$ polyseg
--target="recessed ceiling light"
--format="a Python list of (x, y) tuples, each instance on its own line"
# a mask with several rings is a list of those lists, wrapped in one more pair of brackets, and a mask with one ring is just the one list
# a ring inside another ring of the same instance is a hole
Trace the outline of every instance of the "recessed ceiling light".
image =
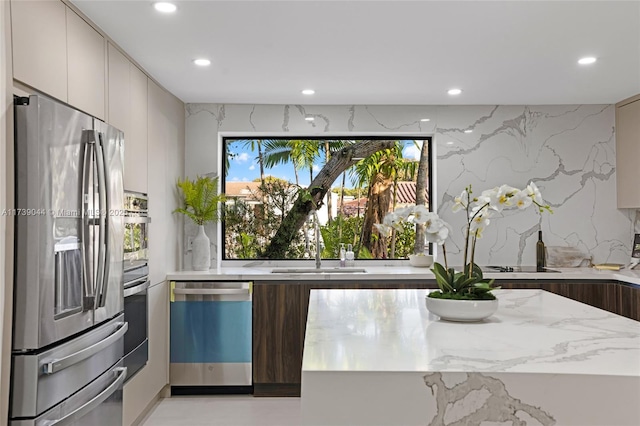
[(428, 122), (431, 120), (428, 118), (424, 118), (419, 121), (423, 122)]
[(468, 130), (464, 130), (464, 133), (472, 133), (473, 131), (474, 130), (466, 129)]
[(194, 64), (195, 64), (199, 66), (207, 66), (211, 64), (210, 60), (202, 58), (197, 59), (193, 60)]
[(153, 5), (156, 10), (163, 13), (172, 13), (176, 11), (178, 7), (174, 4), (169, 2), (155, 2)]
[(308, 121), (314, 121), (314, 117), (305, 117), (305, 120)]
[(454, 145), (454, 142), (452, 141), (450, 141), (445, 144), (447, 145)]
[(451, 95), (458, 95), (462, 93), (462, 90), (457, 88), (453, 88), (453, 89), (448, 90), (448, 94)]
[(307, 95), (311, 95), (315, 94), (315, 91), (312, 89), (304, 89), (303, 91), (302, 89), (302, 94)]
[(578, 60), (578, 62), (579, 64), (584, 65), (592, 64), (596, 62), (597, 60), (597, 58), (593, 57), (584, 57)]

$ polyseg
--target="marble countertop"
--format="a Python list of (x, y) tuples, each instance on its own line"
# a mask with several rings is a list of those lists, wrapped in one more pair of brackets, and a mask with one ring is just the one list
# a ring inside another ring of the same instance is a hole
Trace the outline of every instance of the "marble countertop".
[[(360, 264), (355, 267), (365, 269), (367, 273), (298, 273), (276, 274), (270, 271), (275, 268), (290, 268), (295, 267), (290, 265), (280, 266), (272, 265), (241, 267), (223, 267), (206, 271), (175, 271), (167, 274), (167, 280), (186, 280), (190, 281), (205, 280), (218, 281), (223, 280), (246, 281), (266, 281), (301, 280), (326, 281), (360, 280), (364, 279), (373, 280), (393, 279), (398, 280), (421, 279), (436, 279), (429, 268), (421, 268), (400, 264), (394, 264), (370, 266)], [(591, 268), (553, 268), (561, 272), (530, 273), (506, 272), (485, 273), (486, 277), (504, 280), (538, 279), (545, 280), (611, 280), (625, 282), (631, 284), (640, 285), (640, 270), (602, 271)], [(334, 263), (326, 262), (323, 267), (330, 268), (337, 267)], [(308, 266), (311, 270), (314, 266)]]
[(426, 310), (424, 300), (427, 290), (362, 290), (330, 289), (311, 291), (304, 349), (302, 372), (486, 372), (574, 374), (640, 377), (640, 323), (617, 315), (540, 290), (495, 290), (501, 304), (496, 314), (479, 323), (456, 323), (443, 321)]

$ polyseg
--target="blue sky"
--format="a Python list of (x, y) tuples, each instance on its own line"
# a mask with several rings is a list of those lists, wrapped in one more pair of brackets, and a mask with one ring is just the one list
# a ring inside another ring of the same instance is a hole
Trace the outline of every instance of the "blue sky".
[[(248, 147), (242, 146), (247, 142), (239, 140), (229, 143), (229, 151), (235, 155), (230, 162), (229, 172), (225, 181), (235, 182), (242, 181), (252, 181), (260, 177), (260, 172), (257, 157), (257, 150), (251, 151)], [(295, 183), (295, 178), (294, 169), (292, 164), (281, 164), (269, 169), (265, 169), (265, 175), (269, 175)], [(416, 147), (413, 140), (404, 141), (403, 158), (418, 160), (420, 155), (420, 148)], [(300, 186), (307, 186), (310, 182), (308, 169), (298, 171)], [(313, 167), (314, 177), (322, 167), (323, 158), (319, 158), (317, 162)], [(418, 141), (420, 147), (423, 141)], [(346, 186), (350, 186), (348, 181)]]

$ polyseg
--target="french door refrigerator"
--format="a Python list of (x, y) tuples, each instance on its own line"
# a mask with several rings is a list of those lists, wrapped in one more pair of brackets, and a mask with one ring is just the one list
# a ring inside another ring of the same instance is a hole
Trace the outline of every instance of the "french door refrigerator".
[(123, 316), (123, 153), (124, 135), (118, 130), (86, 114), (42, 96), (15, 97), (15, 163), (16, 177), (14, 308), (10, 416), (12, 425), (120, 425), (122, 421), (122, 384), (126, 376), (126, 368), (122, 367), (123, 337), (128, 328)]

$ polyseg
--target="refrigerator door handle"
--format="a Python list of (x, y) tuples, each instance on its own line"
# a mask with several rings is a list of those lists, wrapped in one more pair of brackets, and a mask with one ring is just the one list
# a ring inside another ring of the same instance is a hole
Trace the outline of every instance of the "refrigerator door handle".
[(124, 322), (121, 322), (116, 324), (119, 328), (112, 334), (101, 341), (84, 349), (62, 358), (56, 359), (47, 363), (42, 366), (43, 373), (48, 375), (53, 374), (71, 366), (88, 358), (101, 351), (112, 344), (124, 335), (128, 329), (128, 323)]
[(89, 174), (93, 174), (93, 161), (95, 146), (95, 133), (90, 130), (83, 130), (82, 140), (83, 142), (83, 167), (81, 171), (82, 187), (81, 195), (82, 199), (80, 204), (81, 206), (81, 241), (82, 245), (81, 249), (84, 284), (84, 311), (92, 310), (94, 304), (93, 293), (93, 288), (94, 274), (89, 270), (87, 261), (88, 253), (87, 247), (89, 243), (86, 239), (89, 234), (89, 219), (87, 216), (87, 212), (89, 192)]
[(104, 155), (104, 151), (102, 141), (102, 133), (95, 131), (95, 141), (96, 161), (98, 173), (98, 185), (99, 207), (98, 215), (99, 219), (99, 248), (95, 290), (96, 299), (94, 307), (97, 308), (104, 305), (103, 298), (103, 294), (105, 286), (105, 279), (108, 267), (107, 262), (108, 249), (107, 246), (107, 232), (106, 217), (108, 212), (106, 186), (106, 180)]
[(118, 373), (117, 377), (110, 385), (97, 395), (74, 411), (59, 419), (47, 422), (47, 426), (62, 426), (71, 424), (76, 420), (78, 420), (101, 404), (120, 388), (124, 382), (127, 374), (127, 367), (116, 367), (113, 371)]

